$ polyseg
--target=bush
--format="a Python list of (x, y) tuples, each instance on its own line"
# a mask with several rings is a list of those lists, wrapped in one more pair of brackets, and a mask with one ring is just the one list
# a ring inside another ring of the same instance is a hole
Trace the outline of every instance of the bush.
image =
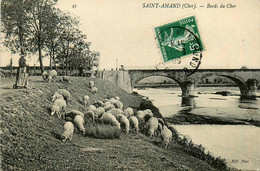
[(120, 138), (121, 130), (115, 127), (113, 127), (109, 125), (99, 124), (95, 125), (91, 124), (86, 127), (86, 130), (85, 135), (88, 136), (96, 138), (105, 139), (116, 139)]

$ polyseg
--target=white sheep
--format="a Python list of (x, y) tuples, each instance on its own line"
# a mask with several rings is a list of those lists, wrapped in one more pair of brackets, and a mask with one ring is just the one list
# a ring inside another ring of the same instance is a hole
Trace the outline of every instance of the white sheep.
[[(53, 94), (57, 93), (63, 96), (65, 101), (68, 103), (70, 99), (70, 92), (68, 90), (64, 89), (59, 89)], [(53, 97), (52, 100), (55, 100), (55, 97)]]
[(121, 116), (119, 120), (121, 128), (125, 130), (126, 134), (130, 133), (129, 132), (129, 129), (130, 125), (129, 121), (126, 116), (122, 115), (124, 116)]
[(132, 108), (130, 107), (128, 107), (128, 108), (124, 110), (124, 114), (128, 117), (132, 116), (133, 114), (134, 116), (134, 112)]
[(104, 107), (105, 111), (108, 111), (116, 107), (114, 105), (110, 103), (110, 105), (105, 105)]
[(163, 127), (162, 133), (161, 131), (161, 136), (162, 142), (164, 145), (165, 149), (167, 149), (169, 144), (172, 139), (172, 133), (170, 129), (169, 130), (165, 124)]
[(90, 118), (92, 122), (94, 122), (95, 116), (94, 112), (90, 110), (85, 113), (85, 118)]
[(135, 129), (134, 130), (137, 134), (139, 130), (139, 122), (137, 118), (138, 117), (133, 116), (132, 115), (129, 119), (131, 127)]
[(84, 95), (86, 96), (83, 96), (83, 102), (85, 106), (89, 103), (89, 101), (90, 97), (88, 95)]
[(54, 80), (57, 76), (57, 71), (55, 70), (51, 70), (48, 75), (48, 82), (51, 82), (52, 80), (56, 81)]
[(118, 121), (122, 118), (120, 117), (126, 116), (122, 114), (116, 114), (118, 115), (114, 115)]
[(105, 114), (105, 109), (103, 107), (99, 107), (97, 108), (93, 111), (95, 115), (95, 117), (99, 118), (100, 117), (101, 117), (104, 112)]
[(158, 128), (158, 123), (159, 125), (158, 119), (154, 117), (151, 117), (148, 121), (147, 126), (148, 124), (147, 128), (148, 126), (148, 133), (151, 138), (154, 136), (155, 132)]
[(96, 107), (93, 105), (89, 105), (91, 106), (88, 106), (87, 110), (91, 110), (92, 111), (96, 110)]
[(95, 101), (93, 104), (96, 108), (100, 107), (104, 107), (104, 103), (102, 101), (98, 100), (99, 101)]
[(123, 109), (123, 103), (120, 101), (116, 101), (114, 104), (115, 108), (117, 108), (121, 110)]
[(115, 98), (111, 98), (110, 97), (109, 102), (114, 105), (117, 101)]
[(64, 125), (63, 128), (64, 126), (64, 131), (61, 137), (63, 141), (67, 141), (67, 140), (71, 141), (72, 139), (72, 138), (74, 131), (74, 126), (72, 122), (68, 121), (67, 122), (66, 121)]
[(119, 101), (120, 99), (121, 98), (117, 96), (116, 95), (115, 100)]
[(104, 124), (108, 124), (114, 126), (116, 126), (119, 130), (120, 128), (120, 124), (115, 117), (116, 116), (114, 116), (110, 113), (106, 112), (101, 116), (101, 120), (102, 120)]
[(97, 93), (98, 90), (97, 87), (93, 87), (91, 90), (91, 92), (92, 94)]
[(72, 119), (73, 121), (74, 119), (77, 115), (79, 115), (83, 118), (84, 118), (84, 114), (81, 112), (77, 110), (71, 110), (67, 112), (66, 111), (65, 117), (68, 117)]
[(106, 101), (105, 103), (104, 101), (104, 106), (110, 105), (113, 104), (108, 101)]
[(47, 71), (45, 71), (42, 73), (42, 77), (44, 81), (47, 81), (48, 77), (48, 75), (49, 75)]
[(56, 113), (59, 119), (61, 116), (65, 116), (61, 113), (65, 112), (66, 107), (66, 103), (65, 100), (61, 99), (56, 99), (58, 100), (55, 100), (51, 108), (51, 114), (52, 116)]
[(123, 111), (119, 109), (113, 108), (107, 111), (115, 116), (118, 114), (123, 114)]
[(94, 87), (94, 81), (90, 81), (89, 83), (89, 87), (92, 88)]
[(64, 101), (64, 97), (60, 94), (55, 92), (53, 96), (52, 95), (52, 99), (53, 103), (56, 99), (63, 99)]
[(85, 134), (84, 120), (82, 116), (80, 115), (76, 115), (73, 121), (76, 126), (81, 133), (84, 134)]
[(145, 114), (142, 110), (138, 110), (140, 111), (137, 111), (137, 115), (136, 115), (139, 120), (142, 121), (145, 115)]

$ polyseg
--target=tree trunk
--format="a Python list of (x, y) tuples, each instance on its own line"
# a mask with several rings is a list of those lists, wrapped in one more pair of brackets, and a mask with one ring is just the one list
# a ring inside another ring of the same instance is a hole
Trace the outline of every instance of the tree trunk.
[(49, 56), (50, 54), (50, 68), (52, 71), (52, 56), (50, 52)]
[(41, 51), (41, 46), (42, 45), (38, 44), (39, 58), (40, 65), (41, 73), (45, 72), (44, 71), (43, 66), (42, 56)]

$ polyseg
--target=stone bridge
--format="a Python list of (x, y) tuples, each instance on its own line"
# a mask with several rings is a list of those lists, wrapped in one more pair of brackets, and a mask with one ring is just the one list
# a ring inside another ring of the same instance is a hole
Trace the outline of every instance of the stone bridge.
[(190, 76), (187, 77), (183, 69), (179, 69), (171, 70), (173, 69), (159, 70), (152, 69), (148, 70), (138, 69), (140, 70), (128, 70), (132, 84), (133, 88), (137, 82), (147, 77), (154, 76), (162, 76), (170, 78), (176, 81), (179, 85), (182, 91), (182, 96), (186, 97), (194, 95), (194, 90), (198, 83), (204, 79), (211, 76), (218, 76), (225, 77), (231, 80), (236, 83), (240, 90), (242, 98), (256, 98), (256, 92), (257, 88), (260, 84), (260, 69), (200, 69)]
[(131, 69), (127, 70), (102, 71), (99, 70), (98, 77), (109, 80), (114, 83), (118, 86), (130, 93), (135, 86), (137, 82), (147, 77), (154, 76), (161, 76), (170, 78), (176, 81), (179, 85), (182, 91), (182, 96), (185, 97), (193, 96), (195, 87), (197, 86), (199, 82), (208, 77), (213, 76), (218, 76), (225, 77), (231, 80), (236, 83), (240, 90), (242, 98), (256, 98), (256, 91), (260, 83), (260, 69), (199, 69), (193, 74), (188, 77), (183, 69), (167, 69), (163, 70), (157, 69)]

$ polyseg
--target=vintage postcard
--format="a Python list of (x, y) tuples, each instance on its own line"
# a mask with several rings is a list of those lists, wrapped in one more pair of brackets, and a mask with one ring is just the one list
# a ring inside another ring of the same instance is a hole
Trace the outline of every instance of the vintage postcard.
[(241, 0), (182, 0), (178, 1), (166, 0), (151, 1), (147, 0), (100, 0), (96, 1), (86, 0), (1, 0), (1, 5), (0, 98), (1, 102), (0, 117), (0, 131), (1, 145), (0, 152), (1, 170), (133, 170), (150, 171), (179, 170), (260, 170), (260, 49), (260, 0), (245, 1)]

